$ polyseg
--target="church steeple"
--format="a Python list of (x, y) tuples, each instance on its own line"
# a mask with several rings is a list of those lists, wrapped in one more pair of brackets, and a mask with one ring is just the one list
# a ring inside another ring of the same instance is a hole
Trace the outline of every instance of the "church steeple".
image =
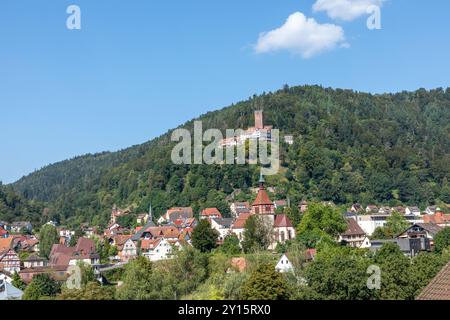
[(261, 172), (259, 182), (259, 190), (256, 198), (252, 206), (252, 213), (255, 214), (273, 214), (274, 212), (274, 206), (267, 193), (265, 187), (265, 182), (263, 174)]
[(261, 171), (260, 175), (259, 184), (260, 189), (265, 189), (265, 181), (264, 176)]

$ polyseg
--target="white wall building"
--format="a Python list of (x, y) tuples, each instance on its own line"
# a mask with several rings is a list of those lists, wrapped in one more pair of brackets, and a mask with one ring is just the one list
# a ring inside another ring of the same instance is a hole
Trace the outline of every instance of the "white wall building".
[(285, 253), (278, 262), (275, 268), (277, 272), (285, 273), (289, 272), (293, 272), (294, 269), (292, 263), (291, 263)]

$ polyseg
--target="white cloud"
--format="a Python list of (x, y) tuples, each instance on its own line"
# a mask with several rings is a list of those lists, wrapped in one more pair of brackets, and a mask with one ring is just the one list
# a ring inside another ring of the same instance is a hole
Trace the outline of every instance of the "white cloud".
[(329, 17), (333, 19), (338, 19), (346, 21), (351, 21), (362, 16), (367, 14), (368, 8), (374, 5), (382, 7), (381, 6), (385, 0), (317, 0), (313, 6), (313, 11), (318, 12), (322, 11), (326, 12)]
[(308, 58), (325, 51), (331, 50), (339, 46), (344, 47), (348, 47), (348, 43), (345, 42), (344, 30), (339, 26), (332, 24), (319, 24), (312, 18), (307, 18), (302, 12), (296, 12), (289, 16), (284, 25), (277, 29), (260, 34), (257, 44), (255, 46), (256, 53), (264, 53), (282, 50), (287, 50), (295, 54), (301, 54), (304, 58)]

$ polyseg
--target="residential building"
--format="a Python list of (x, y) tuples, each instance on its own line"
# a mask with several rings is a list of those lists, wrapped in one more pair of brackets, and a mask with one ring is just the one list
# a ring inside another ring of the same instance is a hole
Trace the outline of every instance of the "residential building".
[(98, 264), (100, 259), (99, 255), (96, 253), (95, 244), (93, 240), (86, 238), (80, 237), (75, 247), (67, 247), (63, 245), (59, 244), (53, 245), (50, 255), (49, 260), (49, 265), (52, 267), (59, 266), (68, 268), (69, 265), (75, 265), (80, 262), (90, 265)]
[(49, 262), (45, 259), (34, 254), (31, 255), (23, 261), (24, 268), (30, 269), (31, 268), (39, 268), (46, 267), (48, 263)]
[(437, 212), (441, 211), (441, 209), (436, 206), (428, 206), (425, 211), (425, 213), (429, 215), (433, 215)]
[(137, 257), (138, 252), (137, 248), (137, 244), (131, 239), (131, 236), (130, 236), (123, 245), (122, 248), (122, 250), (120, 252), (120, 257), (122, 261), (128, 261)]
[(438, 233), (445, 228), (433, 223), (416, 223), (397, 236), (398, 239), (406, 238), (408, 239), (421, 238), (425, 238), (430, 240), (430, 244), (433, 248), (434, 244), (434, 237), (435, 237), (437, 233)]
[[(387, 219), (392, 215), (388, 214), (372, 214), (370, 215), (358, 215), (354, 217), (361, 228), (368, 236), (371, 236), (374, 232), (376, 228), (383, 227), (387, 224)], [(405, 215), (404, 218), (411, 224), (420, 223), (424, 223), (423, 216), (409, 215)]]
[(230, 206), (230, 210), (233, 217), (236, 218), (242, 213), (249, 213), (250, 211), (250, 206), (249, 202), (233, 202)]
[(423, 216), (423, 222), (428, 223), (433, 223), (438, 225), (442, 227), (450, 227), (450, 214), (445, 214), (441, 211), (435, 211), (437, 212), (433, 215), (428, 215), (428, 214)]
[(420, 252), (427, 251), (431, 251), (431, 247), (430, 240), (426, 238), (410, 238), (412, 239), (404, 238), (399, 239), (379, 240), (371, 240), (371, 245), (370, 250), (375, 251), (379, 250), (385, 243), (394, 243), (398, 245), (400, 249), (406, 256), (411, 257), (417, 256)]
[(0, 269), (2, 269), (8, 272), (12, 273), (19, 272), (20, 270), (20, 259), (16, 252), (11, 248), (0, 251)]
[(220, 212), (217, 208), (206, 208), (201, 211), (200, 216), (199, 215), (200, 220), (206, 219), (210, 220), (211, 219), (220, 219), (222, 218), (222, 214)]
[(288, 258), (287, 254), (283, 254), (279, 261), (278, 262), (275, 268), (276, 271), (282, 273), (293, 272), (294, 270), (293, 266), (289, 259)]
[(347, 228), (345, 232), (341, 234), (339, 238), (339, 242), (342, 242), (351, 247), (358, 248), (370, 248), (370, 243), (369, 239), (364, 231), (358, 224), (355, 219), (351, 218), (346, 219), (347, 223)]
[(161, 224), (165, 223), (169, 223), (182, 218), (185, 219), (189, 218), (193, 218), (193, 211), (191, 207), (175, 207), (168, 210), (167, 210), (165, 214), (158, 219), (158, 223)]
[(231, 233), (231, 228), (233, 223), (233, 219), (231, 218), (214, 218), (212, 219), (211, 220), (211, 227), (219, 233), (219, 239), (218, 237), (219, 242), (222, 242), (225, 238), (225, 237)]
[(411, 215), (420, 216), (421, 214), (421, 212), (419, 208), (417, 207), (407, 207), (405, 211), (406, 216), (407, 215)]
[(173, 254), (173, 250), (172, 246), (168, 240), (164, 238), (159, 238), (157, 239), (145, 239), (141, 241), (141, 247), (142, 255), (147, 258), (151, 261), (157, 261), (164, 260), (172, 258)]

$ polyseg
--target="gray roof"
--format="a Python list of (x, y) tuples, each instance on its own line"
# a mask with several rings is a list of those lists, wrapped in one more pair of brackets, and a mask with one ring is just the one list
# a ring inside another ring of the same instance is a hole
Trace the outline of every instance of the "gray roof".
[(4, 280), (0, 280), (0, 300), (17, 300), (22, 298), (23, 292), (23, 291), (15, 287)]
[(137, 233), (133, 235), (131, 239), (134, 241), (138, 241), (142, 236), (146, 229), (151, 228), (149, 227), (154, 227), (156, 226), (152, 220), (149, 220)]
[(215, 218), (214, 221), (220, 225), (226, 228), (231, 228), (231, 226), (234, 220), (233, 218)]

